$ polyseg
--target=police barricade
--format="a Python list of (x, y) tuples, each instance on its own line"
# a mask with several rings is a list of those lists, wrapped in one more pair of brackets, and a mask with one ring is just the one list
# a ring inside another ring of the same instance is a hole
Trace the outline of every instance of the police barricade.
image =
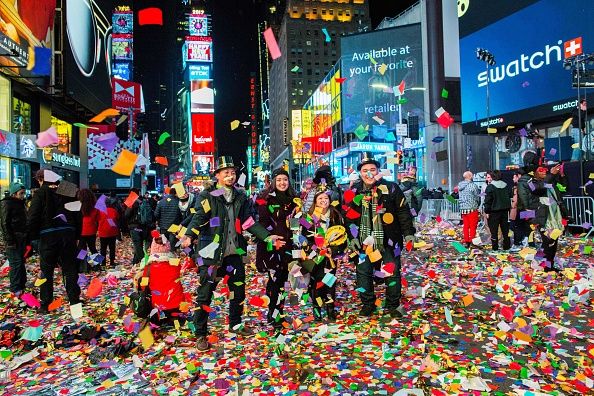
[(440, 215), (441, 218), (447, 221), (461, 221), (461, 215), (459, 203), (458, 201), (452, 201), (445, 199), (443, 199)]
[(422, 202), (422, 206), (421, 213), (424, 213), (427, 217), (432, 218), (437, 217), (440, 213), (442, 209), (444, 199), (424, 199)]
[(592, 225), (594, 222), (594, 198), (587, 196), (580, 196), (578, 197), (570, 196), (563, 197), (565, 205), (568, 210), (568, 215), (570, 219), (568, 226), (577, 227), (581, 227), (588, 230), (587, 238), (589, 237), (593, 230)]

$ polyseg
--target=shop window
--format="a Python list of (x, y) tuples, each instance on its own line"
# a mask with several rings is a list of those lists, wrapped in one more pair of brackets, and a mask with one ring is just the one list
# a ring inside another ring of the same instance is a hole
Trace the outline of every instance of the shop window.
[(4, 77), (0, 77), (0, 129), (7, 131), (10, 131), (10, 126), (11, 122), (10, 115), (10, 100), (11, 94), (10, 81)]
[(32, 120), (31, 108), (31, 104), (21, 100), (21, 99), (14, 97), (12, 99), (12, 132), (19, 134), (32, 134), (32, 128), (31, 124)]

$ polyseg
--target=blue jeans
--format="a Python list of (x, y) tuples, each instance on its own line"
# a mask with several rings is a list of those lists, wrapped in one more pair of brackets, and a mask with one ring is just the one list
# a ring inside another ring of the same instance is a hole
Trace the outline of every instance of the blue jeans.
[(374, 271), (380, 270), (381, 266), (392, 261), (395, 265), (394, 274), (383, 279), (386, 285), (386, 290), (385, 309), (397, 308), (400, 304), (401, 294), (401, 260), (400, 256), (394, 257), (393, 253), (389, 248), (382, 253), (382, 259), (374, 263), (370, 261), (367, 255), (364, 261), (356, 265), (356, 280), (358, 289), (364, 289), (363, 291), (359, 291), (359, 295), (362, 302), (363, 306), (375, 307), (376, 296), (374, 290)]
[(15, 293), (24, 291), (26, 284), (26, 272), (24, 255), (25, 253), (25, 243), (22, 241), (17, 241), (15, 246), (6, 247), (6, 255), (9, 261), (10, 273), (9, 271), (10, 283), (10, 292)]

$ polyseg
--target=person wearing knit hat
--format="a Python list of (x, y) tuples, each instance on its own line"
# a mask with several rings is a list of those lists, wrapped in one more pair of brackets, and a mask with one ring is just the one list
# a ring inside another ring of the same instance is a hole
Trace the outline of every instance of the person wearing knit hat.
[(303, 211), (306, 212), (313, 206), (313, 198), (318, 191), (328, 191), (331, 202), (338, 201), (340, 206), (342, 203), (342, 196), (343, 194), (341, 190), (337, 185), (330, 166), (325, 164), (319, 167), (314, 174), (313, 182), (316, 186), (306, 196), (303, 203)]
[(25, 187), (19, 183), (12, 183), (9, 187), (9, 196), (0, 201), (0, 230), (5, 244), (6, 252), (10, 268), (10, 291), (16, 296), (21, 295), (25, 288), (26, 282), (25, 254), (28, 236), (26, 224), (27, 222), (26, 210), (24, 198), (25, 192)]

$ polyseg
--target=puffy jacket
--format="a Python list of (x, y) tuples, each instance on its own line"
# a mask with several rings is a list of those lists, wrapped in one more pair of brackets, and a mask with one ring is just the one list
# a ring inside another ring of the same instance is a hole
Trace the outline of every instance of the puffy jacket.
[(464, 180), (458, 184), (459, 194), (459, 205), (461, 210), (469, 211), (473, 211), (478, 209), (480, 205), (480, 190), (478, 186), (472, 181), (468, 181)]
[[(334, 259), (344, 254), (344, 249), (347, 247), (348, 239), (344, 242), (339, 245), (327, 246), (324, 240), (324, 247), (315, 239), (325, 239), (327, 229), (334, 226), (344, 225), (344, 219), (342, 215), (337, 209), (330, 207), (329, 210), (330, 212), (327, 225), (323, 225), (320, 220), (309, 214), (305, 215), (305, 219), (313, 226), (309, 229), (302, 227), (301, 247), (307, 257), (310, 257), (311, 252), (316, 248), (316, 253), (313, 257), (316, 266), (321, 265), (328, 269), (332, 269), (333, 268), (327, 256), (320, 260), (318, 256), (321, 252), (321, 250), (329, 247), (331, 251), (331, 257)], [(346, 230), (348, 238), (349, 230)]]
[(562, 196), (557, 184), (567, 187), (567, 177), (558, 175), (547, 174), (544, 180), (537, 180), (528, 174), (524, 174), (520, 179), (518, 183), (518, 211), (535, 210), (535, 217), (529, 220), (532, 223), (544, 227), (549, 213), (548, 205), (544, 203), (540, 202), (540, 198), (547, 196), (548, 188), (553, 188), (563, 217), (566, 218), (568, 213), (563, 201)]
[[(385, 249), (394, 249), (393, 243), (397, 243), (402, 247), (404, 237), (415, 235), (415, 229), (413, 225), (413, 219), (410, 210), (403, 193), (397, 184), (382, 179), (376, 182), (370, 191), (366, 191), (362, 181), (355, 183), (351, 189), (358, 195), (364, 195), (378, 193), (378, 209), (380, 206), (385, 213), (391, 213), (395, 219), (389, 223), (384, 221), (385, 216), (381, 215), (384, 234), (384, 245)], [(350, 225), (355, 224), (358, 228), (361, 218), (361, 205), (355, 202), (362, 202), (357, 199), (353, 199), (352, 201), (343, 205), (345, 212), (345, 221), (347, 225), (347, 231), (350, 236)]]
[[(114, 237), (118, 236), (120, 232), (120, 228), (118, 227), (119, 215), (117, 210), (108, 206), (107, 213), (100, 212), (99, 218), (98, 233), (99, 238), (105, 238)], [(110, 220), (114, 225), (110, 224)]]
[(485, 213), (490, 213), (500, 211), (510, 211), (511, 205), (510, 193), (507, 184), (501, 180), (492, 181), (486, 188), (485, 192), (484, 209)]
[(422, 205), (422, 197), (420, 200), (417, 192), (419, 188), (415, 177), (406, 176), (402, 178), (400, 185), (401, 185), (401, 189), (406, 198), (407, 202), (411, 208), (413, 208), (417, 213), (420, 212)]
[(178, 309), (180, 305), (184, 300), (184, 293), (182, 285), (180, 281), (181, 275), (181, 267), (172, 265), (167, 261), (154, 261), (147, 264), (144, 268), (143, 276), (149, 276), (149, 288), (151, 291), (151, 298), (152, 306), (161, 310), (167, 310)]
[(15, 246), (17, 242), (27, 242), (27, 219), (25, 205), (25, 201), (20, 199), (8, 196), (0, 201), (0, 229), (4, 242), (6, 246)]
[[(215, 196), (210, 194), (217, 189), (214, 183), (205, 183), (205, 188), (197, 197), (195, 203), (195, 213), (187, 228), (186, 235), (198, 238), (198, 252), (215, 240), (215, 236), (219, 237), (218, 246), (212, 258), (200, 258), (205, 265), (221, 265), (227, 242), (228, 227), (236, 227), (238, 247), (247, 252), (247, 242), (243, 236), (241, 227), (250, 217), (255, 221), (257, 217), (257, 213), (252, 203), (248, 198), (245, 193), (233, 187), (231, 204), (234, 208), (235, 219), (228, 219), (227, 202), (222, 195)], [(257, 238), (264, 241), (270, 234), (260, 223), (256, 222), (246, 229)], [(219, 225), (210, 227), (210, 219), (219, 217)], [(205, 211), (203, 201), (208, 201), (209, 211)], [(198, 236), (193, 230), (199, 231)]]
[(82, 215), (82, 227), (81, 236), (93, 236), (97, 234), (100, 214), (100, 210), (93, 208), (89, 215)]
[(256, 256), (256, 266), (259, 271), (263, 272), (267, 269), (277, 269), (282, 265), (287, 266), (289, 262), (293, 260), (291, 253), (291, 246), (292, 232), (289, 225), (290, 219), (297, 205), (293, 202), (284, 205), (279, 202), (276, 196), (268, 196), (267, 199), (261, 198), (256, 200), (259, 219), (259, 223), (273, 234), (282, 236), (287, 244), (278, 250), (267, 251), (267, 242), (260, 241), (257, 243)]
[(27, 227), (29, 234), (31, 240), (39, 239), (39, 236), (44, 234), (67, 231), (74, 231), (76, 239), (80, 236), (82, 224), (82, 216), (80, 211), (67, 211), (64, 205), (76, 199), (56, 194), (57, 185), (50, 183), (44, 183), (37, 191), (33, 197), (31, 203), (27, 216)]
[[(546, 189), (541, 181), (540, 183), (529, 174), (528, 173), (521, 176), (518, 182), (518, 203), (517, 207), (519, 212), (527, 210), (536, 210), (539, 205), (539, 197), (546, 195)], [(535, 190), (537, 186), (539, 190)]]
[(179, 199), (174, 196), (167, 196), (162, 199), (157, 205), (155, 212), (155, 218), (162, 233), (167, 231), (171, 225), (175, 224), (179, 225), (182, 221), (182, 217), (181, 212), (179, 208)]

